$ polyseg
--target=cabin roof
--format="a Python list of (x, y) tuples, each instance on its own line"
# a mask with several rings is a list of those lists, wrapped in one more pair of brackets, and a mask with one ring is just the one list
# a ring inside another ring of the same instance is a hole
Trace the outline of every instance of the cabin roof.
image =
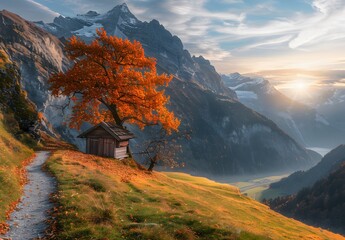
[(79, 135), (78, 138), (87, 138), (87, 136), (99, 127), (101, 127), (105, 130), (118, 141), (125, 141), (134, 138), (134, 134), (127, 130), (113, 123), (107, 122), (102, 122), (92, 127)]

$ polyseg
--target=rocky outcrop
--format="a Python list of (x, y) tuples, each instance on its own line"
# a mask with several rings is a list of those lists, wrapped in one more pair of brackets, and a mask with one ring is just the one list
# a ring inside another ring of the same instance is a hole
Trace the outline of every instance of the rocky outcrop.
[[(9, 58), (6, 52), (0, 46), (0, 113), (13, 115), (14, 119), (17, 124), (19, 128), (14, 134), (18, 135), (22, 132), (31, 134), (34, 138), (38, 139), (39, 135), (37, 129), (39, 125), (38, 114), (35, 106), (26, 96), (26, 92), (21, 89), (20, 80), (20, 73), (18, 68)], [(13, 123), (9, 123), (10, 125), (14, 125)]]

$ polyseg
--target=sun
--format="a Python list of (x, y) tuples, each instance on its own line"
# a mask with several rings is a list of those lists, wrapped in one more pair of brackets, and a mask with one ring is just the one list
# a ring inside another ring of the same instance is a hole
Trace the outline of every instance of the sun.
[(284, 87), (284, 91), (288, 96), (291, 99), (302, 103), (309, 99), (313, 96), (314, 88), (314, 84), (315, 82), (310, 80), (306, 78), (299, 78), (287, 83)]
[(292, 88), (295, 88), (293, 89), (299, 92), (302, 92), (308, 90), (309, 85), (308, 85), (306, 81), (300, 80), (296, 81), (296, 82), (292, 84)]

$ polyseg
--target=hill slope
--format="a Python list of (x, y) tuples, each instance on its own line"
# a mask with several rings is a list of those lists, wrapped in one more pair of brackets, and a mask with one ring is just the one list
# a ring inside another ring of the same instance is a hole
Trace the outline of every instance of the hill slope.
[(327, 177), (331, 173), (341, 166), (345, 161), (345, 145), (341, 145), (331, 151), (327, 154), (324, 157), (317, 165), (307, 171), (299, 171), (292, 174), (290, 176), (270, 185), (270, 189), (266, 191), (274, 191), (279, 193), (279, 195), (284, 195), (295, 194), (300, 190), (306, 187), (310, 187), (316, 182)]
[(315, 183), (312, 187), (301, 190), (296, 195), (279, 198), (270, 201), (269, 204), (272, 208), (282, 213), (287, 216), (295, 218), (312, 225), (329, 229), (333, 231), (345, 234), (345, 214), (344, 216), (345, 208), (345, 184), (344, 186), (345, 178), (345, 165), (344, 163), (326, 178)]
[(240, 194), (238, 189), (226, 184), (220, 184), (209, 180), (180, 173), (155, 173), (150, 174), (138, 169), (137, 165), (130, 161), (118, 161), (84, 154), (72, 151), (57, 151), (48, 161), (47, 166), (58, 179), (59, 187), (59, 194), (56, 199), (60, 207), (56, 211), (57, 223), (56, 239), (142, 239), (168, 239), (258, 239), (345, 239), (341, 236), (322, 230), (311, 227), (291, 219), (286, 218), (255, 201)]
[(13, 204), (21, 197), (21, 193), (22, 185), (25, 179), (24, 178), (23, 166), (30, 156), (33, 155), (33, 151), (13, 137), (9, 132), (4, 125), (4, 118), (0, 111), (0, 234), (6, 228), (6, 224), (4, 224), (6, 220), (6, 213), (11, 210), (14, 206)]
[(7, 213), (15, 207), (15, 202), (20, 199), (22, 186), (25, 180), (25, 173), (23, 170), (24, 165), (28, 162), (30, 156), (33, 155), (33, 151), (21, 142), (31, 145), (36, 144), (31, 137), (37, 133), (34, 130), (38, 117), (34, 105), (26, 98), (25, 93), (20, 87), (20, 74), (16, 65), (12, 63), (7, 54), (0, 46), (0, 234), (8, 227), (5, 223)]

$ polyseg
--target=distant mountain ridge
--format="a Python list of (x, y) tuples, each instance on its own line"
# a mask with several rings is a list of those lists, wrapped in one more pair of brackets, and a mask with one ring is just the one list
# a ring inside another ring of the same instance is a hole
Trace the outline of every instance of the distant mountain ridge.
[(345, 184), (344, 186), (345, 178), (345, 155), (343, 155), (343, 161), (334, 168), (331, 174), (326, 177), (321, 179), (310, 187), (300, 190), (297, 194), (278, 198), (268, 201), (267, 204), (273, 209), (289, 217), (291, 217), (316, 227), (321, 227), (337, 233), (345, 234), (345, 214), (344, 216), (345, 208)]
[(225, 85), (236, 92), (240, 102), (271, 119), (281, 128), (301, 144), (307, 147), (328, 147), (333, 148), (345, 141), (345, 133), (342, 129), (335, 125), (330, 123), (324, 116), (314, 109), (304, 104), (302, 104), (289, 98), (276, 89), (269, 81), (261, 77), (250, 77), (244, 76), (238, 73), (232, 73), (234, 74), (221, 75)]
[[(302, 147), (280, 129), (270, 120), (246, 107), (237, 101), (236, 93), (224, 85), (219, 75), (209, 61), (201, 57), (191, 56), (187, 50), (183, 49), (183, 44), (179, 38), (170, 34), (158, 21), (142, 22), (133, 17), (126, 5), (119, 5), (103, 15), (92, 11), (74, 18), (62, 17), (57, 17), (51, 25), (40, 22), (35, 25), (22, 19), (18, 16), (5, 11), (0, 12), (1, 43), (9, 50), (11, 56), (21, 67), (28, 70), (22, 72), (23, 86), (29, 93), (29, 97), (45, 115), (59, 133), (66, 139), (82, 147), (82, 142), (75, 138), (77, 131), (67, 128), (62, 123), (67, 120), (56, 107), (60, 106), (65, 102), (65, 98), (53, 98), (49, 95), (47, 80), (50, 73), (66, 69), (70, 64), (63, 51), (63, 40), (72, 34), (77, 34), (87, 41), (92, 40), (96, 27), (104, 27), (106, 31), (131, 40), (137, 40), (141, 42), (147, 55), (157, 59), (157, 68), (160, 72), (164, 72), (175, 75), (174, 79), (166, 91), (170, 96), (171, 103), (170, 107), (182, 121), (182, 128), (192, 129), (192, 140), (183, 143), (183, 158), (186, 162), (186, 171), (204, 175), (217, 174), (225, 175), (275, 171), (305, 169), (317, 162), (319, 158)], [(136, 140), (138, 144), (145, 135), (137, 131), (138, 136)], [(41, 27), (57, 35), (55, 37), (36, 26)], [(70, 109), (65, 109), (67, 115)]]
[(322, 158), (322, 159), (317, 165), (305, 172), (301, 171), (296, 172), (278, 182), (270, 184), (270, 190), (277, 190), (285, 195), (294, 194), (303, 188), (310, 187), (317, 182), (325, 178), (341, 166), (345, 164), (345, 145), (341, 145), (331, 151)]

